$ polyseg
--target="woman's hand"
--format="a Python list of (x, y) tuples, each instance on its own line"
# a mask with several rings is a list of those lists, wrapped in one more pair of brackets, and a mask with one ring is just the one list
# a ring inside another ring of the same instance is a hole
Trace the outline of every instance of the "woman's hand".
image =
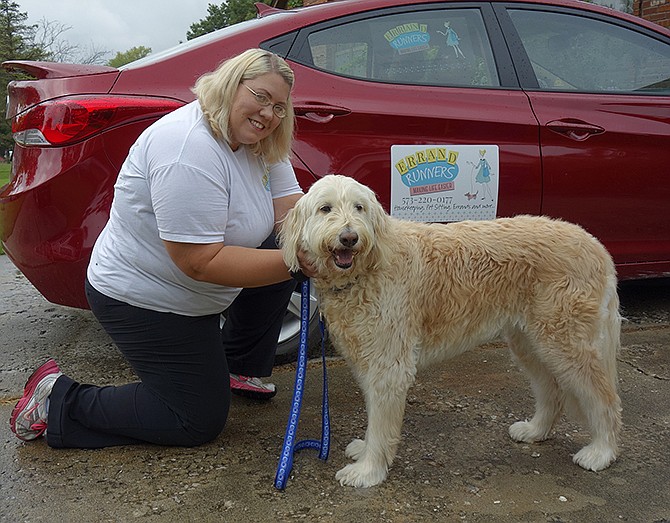
[(299, 250), (297, 254), (299, 265), (300, 263), (301, 272), (306, 276), (311, 277), (316, 277), (318, 273), (317, 268), (315, 264), (311, 262), (305, 251)]

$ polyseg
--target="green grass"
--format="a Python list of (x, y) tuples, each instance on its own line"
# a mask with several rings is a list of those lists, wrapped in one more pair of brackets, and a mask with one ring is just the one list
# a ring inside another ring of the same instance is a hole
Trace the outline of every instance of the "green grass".
[[(11, 164), (7, 163), (0, 163), (0, 188), (9, 182), (9, 177), (11, 168)], [(4, 250), (0, 241), (0, 255), (4, 255)]]
[(7, 163), (0, 163), (0, 187), (1, 187), (8, 183), (11, 168), (11, 164)]

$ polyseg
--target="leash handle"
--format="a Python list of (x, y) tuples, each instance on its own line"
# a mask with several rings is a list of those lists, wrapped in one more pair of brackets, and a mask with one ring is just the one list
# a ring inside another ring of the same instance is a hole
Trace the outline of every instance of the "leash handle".
[(285, 488), (288, 477), (292, 468), (294, 452), (307, 448), (319, 449), (319, 458), (325, 461), (328, 457), (330, 444), (330, 426), (327, 375), (325, 352), (325, 327), (322, 319), (320, 319), (322, 338), (321, 346), (322, 352), (323, 376), (322, 429), (321, 441), (311, 440), (304, 440), (294, 444), (300, 413), (304, 389), (307, 361), (310, 301), (310, 282), (307, 280), (302, 283), (301, 292), (301, 322), (299, 351), (292, 406), (287, 426), (274, 484), (277, 489), (281, 490)]

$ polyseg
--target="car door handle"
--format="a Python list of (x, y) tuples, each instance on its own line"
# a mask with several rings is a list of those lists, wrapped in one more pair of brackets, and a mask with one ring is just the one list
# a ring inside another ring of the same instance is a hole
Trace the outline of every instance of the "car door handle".
[(341, 107), (317, 103), (294, 103), (294, 111), (297, 116), (301, 116), (317, 123), (326, 123), (332, 120), (336, 116), (340, 116), (350, 114), (351, 110)]
[(559, 119), (547, 123), (546, 127), (552, 131), (564, 135), (573, 140), (578, 141), (583, 141), (591, 136), (601, 134), (605, 132), (605, 129), (599, 126), (577, 119)]

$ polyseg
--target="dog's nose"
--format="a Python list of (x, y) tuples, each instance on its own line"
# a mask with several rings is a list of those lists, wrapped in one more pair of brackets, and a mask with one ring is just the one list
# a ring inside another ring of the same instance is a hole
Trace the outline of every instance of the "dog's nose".
[(358, 236), (356, 232), (347, 230), (340, 233), (339, 238), (340, 243), (347, 248), (351, 248), (357, 244), (358, 240)]

